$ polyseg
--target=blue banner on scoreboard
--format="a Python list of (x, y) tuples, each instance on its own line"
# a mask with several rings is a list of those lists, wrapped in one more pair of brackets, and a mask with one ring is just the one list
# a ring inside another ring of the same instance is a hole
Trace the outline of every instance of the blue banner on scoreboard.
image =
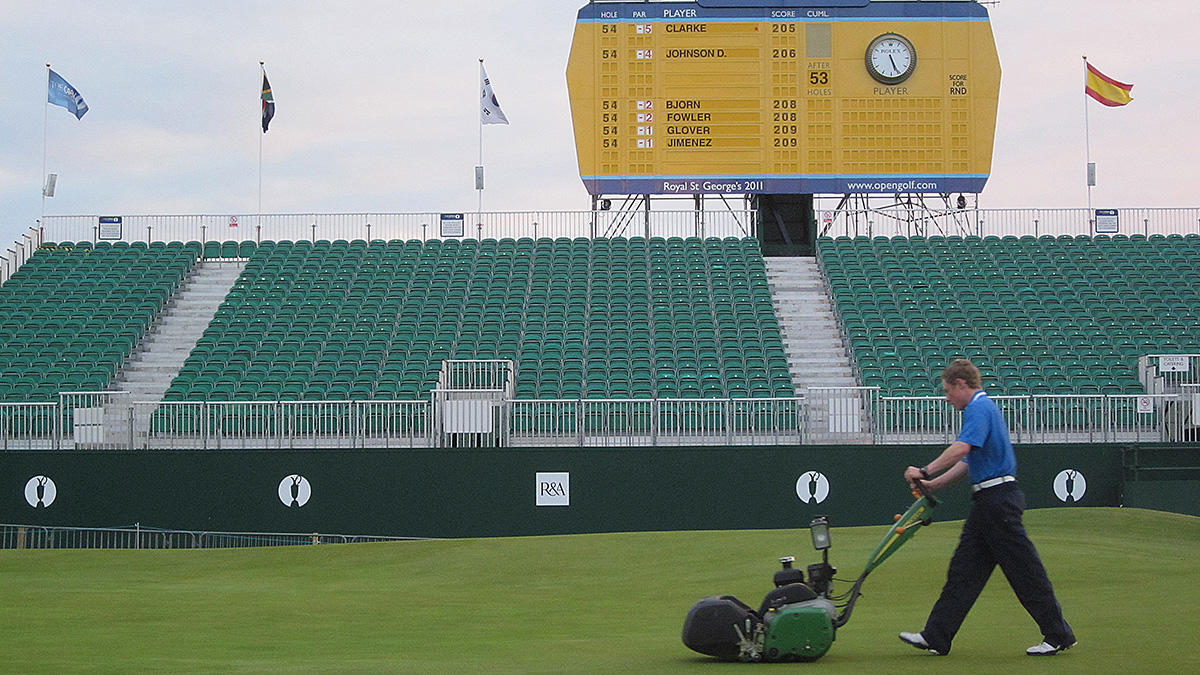
[(615, 194), (891, 194), (914, 193), (981, 193), (989, 175), (981, 175), (879, 176), (860, 175), (850, 176), (726, 176), (704, 177), (668, 176), (582, 176), (587, 192), (592, 195)]
[(934, 17), (944, 20), (988, 20), (987, 8), (974, 1), (916, 2), (869, 2), (865, 0), (771, 0), (700, 0), (692, 3), (681, 2), (659, 3), (650, 2), (604, 3), (589, 3), (578, 12), (579, 22), (625, 20), (654, 21), (707, 20), (735, 19), (739, 20), (768, 19), (775, 21), (798, 20), (802, 21), (871, 20), (889, 19), (897, 21), (924, 20)]

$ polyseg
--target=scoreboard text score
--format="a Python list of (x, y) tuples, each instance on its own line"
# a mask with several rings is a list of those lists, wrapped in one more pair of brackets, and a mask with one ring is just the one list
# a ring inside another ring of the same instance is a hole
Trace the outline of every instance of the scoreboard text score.
[(590, 194), (797, 193), (980, 193), (990, 172), (1001, 70), (986, 9), (975, 2), (825, 1), (829, 5), (860, 5), (812, 8), (751, 6), (755, 0), (699, 0), (693, 3), (592, 3), (579, 11), (567, 72), (580, 174)]

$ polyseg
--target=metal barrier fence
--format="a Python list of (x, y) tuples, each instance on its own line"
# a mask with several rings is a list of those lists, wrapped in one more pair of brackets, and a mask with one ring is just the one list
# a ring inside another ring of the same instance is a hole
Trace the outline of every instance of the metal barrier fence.
[(421, 540), (423, 538), (311, 533), (219, 532), (176, 530), (144, 527), (139, 524), (121, 527), (93, 528), (0, 524), (0, 549), (185, 549), (289, 546)]
[(599, 399), (515, 400), (508, 402), (511, 407), (511, 425), (508, 437), (510, 444), (516, 446), (562, 446), (567, 445), (613, 447), (643, 446), (797, 444), (805, 442), (805, 398), (764, 398), (760, 399)]
[[(1180, 417), (1179, 412), (1187, 402), (1177, 394), (1123, 395), (1045, 395), (992, 397), (1003, 412), (1014, 443), (1090, 443), (1179, 441), (1191, 428), (1190, 422)], [(961, 429), (961, 415), (942, 397), (880, 397), (878, 443), (951, 443)]]
[(146, 426), (139, 426), (133, 435), (135, 448), (176, 449), (302, 448), (433, 447), (431, 418), (432, 408), (430, 401), (266, 401), (262, 402), (188, 402), (134, 403), (134, 420), (146, 420)]
[[(442, 229), (442, 214), (433, 212), (403, 213), (168, 215), (121, 215), (119, 238), (108, 239), (117, 233), (112, 224), (105, 227), (106, 240), (121, 241), (271, 241), (362, 240), (471, 238), (572, 237), (754, 237), (754, 210), (740, 209), (718, 209), (695, 211), (631, 211), (627, 210), (482, 212), (457, 214), (453, 231)], [(100, 241), (99, 216), (46, 216), (42, 222), (46, 242)]]
[(14, 403), (0, 403), (0, 450), (19, 450), (46, 449), (58, 447), (59, 436), (59, 405), (53, 402), (35, 403)]
[[(1096, 235), (1094, 213), (1085, 208), (1039, 209), (953, 209), (943, 210), (899, 207), (865, 210), (838, 210), (817, 205), (816, 214), (819, 235), (832, 237), (879, 236), (887, 237), (936, 236), (991, 236)], [(1200, 208), (1130, 208), (1118, 210), (1118, 234), (1138, 234), (1148, 236), (1152, 234), (1200, 234)]]
[[(428, 401), (141, 402), (110, 402), (111, 411), (82, 431), (80, 409), (63, 408), (61, 403), (0, 403), (0, 450), (72, 449), (224, 449), (587, 446), (631, 447), (636, 446), (948, 443), (958, 434), (961, 417), (941, 396), (888, 397), (873, 388), (809, 388), (802, 397), (750, 399), (586, 399), (530, 400), (503, 397), (482, 401), (488, 408), (450, 406), (436, 397)], [(1178, 442), (1195, 437), (1200, 426), (1200, 387), (1188, 386), (1183, 393), (1161, 394), (996, 396), (1016, 443)]]
[[(736, 237), (757, 236), (755, 209), (708, 208), (699, 210), (529, 211), (462, 213), (453, 233), (442, 230), (440, 212), (411, 213), (134, 215), (121, 216), (119, 241), (197, 241), (383, 239), (438, 239), (456, 236), (473, 238), (568, 237)], [(817, 229), (822, 236), (992, 236), (1095, 235), (1095, 213), (1084, 208), (942, 209), (895, 207), (872, 209), (836, 209), (823, 200), (816, 205)], [(1117, 209), (1119, 234), (1200, 234), (1200, 208), (1137, 208)], [(99, 216), (44, 216), (40, 237), (47, 241), (98, 241), (100, 236)], [(106, 225), (106, 236), (115, 234), (113, 224)]]

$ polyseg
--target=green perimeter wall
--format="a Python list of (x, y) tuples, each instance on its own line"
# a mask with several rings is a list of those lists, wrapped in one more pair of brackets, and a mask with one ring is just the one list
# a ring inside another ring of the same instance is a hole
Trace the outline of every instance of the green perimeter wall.
[[(12, 452), (0, 454), (0, 523), (96, 527), (133, 525), (186, 530), (332, 533), (432, 537), (464, 537), (626, 531), (781, 528), (804, 527), (814, 515), (828, 515), (835, 526), (885, 524), (912, 501), (901, 478), (905, 466), (930, 462), (944, 446), (865, 447), (861, 446), (347, 450)], [(1143, 503), (1128, 503), (1129, 468), (1130, 446), (1026, 445), (1017, 447), (1021, 482), (1031, 508), (1059, 506), (1145, 506), (1198, 514), (1196, 482), (1187, 481), (1188, 490), (1175, 485), (1165, 498), (1146, 480), (1130, 486)], [(944, 492), (939, 521), (966, 517), (969, 490), (960, 484)], [(55, 499), (48, 505), (30, 506), (26, 498), (28, 482), (41, 475), (52, 479)], [(310, 496), (302, 506), (291, 504), (291, 475), (303, 476)], [(1195, 447), (1173, 450), (1181, 466), (1200, 454)], [(569, 498), (568, 506), (536, 506), (539, 488), (548, 500)], [(555, 478), (538, 485), (537, 473), (569, 473), (569, 482)], [(1085, 480), (1068, 480), (1064, 471), (1078, 471)], [(824, 493), (822, 502), (801, 497)], [(281, 483), (289, 504), (280, 499)], [(1174, 474), (1148, 474), (1168, 479)]]

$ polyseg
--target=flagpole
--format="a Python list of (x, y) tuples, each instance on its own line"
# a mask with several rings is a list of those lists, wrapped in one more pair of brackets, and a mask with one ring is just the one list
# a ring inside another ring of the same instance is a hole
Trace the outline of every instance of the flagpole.
[[(262, 209), (262, 178), (263, 156), (263, 138), (266, 132), (258, 133), (259, 139), (259, 152), (258, 175), (258, 204), (256, 225), (261, 227)], [(265, 79), (265, 62), (260, 59), (260, 75)]]
[[(48, 127), (48, 115), (49, 99), (47, 95), (44, 105), (43, 147), (43, 162), (41, 176), (43, 181), (41, 203), (41, 217), (39, 221), (39, 228), (44, 223), (46, 192), (47, 168), (47, 149)], [(47, 61), (47, 91), (49, 86), (49, 75), (51, 68), (51, 64)]]
[[(479, 115), (479, 165), (482, 173), (484, 164), (483, 145), (483, 128), (482, 115)], [(481, 224), (482, 212), (482, 204), (484, 184), (482, 178), (477, 186), (478, 198), (477, 224)], [(480, 68), (480, 77), (482, 78), (484, 58), (479, 58)]]
[(1087, 66), (1087, 58), (1084, 54), (1083, 59), (1085, 66), (1085, 93), (1083, 99), (1085, 110), (1085, 136), (1087, 171), (1087, 203), (1088, 213), (1087, 217), (1090, 224), (1093, 218), (1092, 203), (1092, 192), (1091, 167), (1092, 165), (1090, 151), (1090, 132), (1089, 111), (1087, 89), (1087, 77), (1088, 73)]

